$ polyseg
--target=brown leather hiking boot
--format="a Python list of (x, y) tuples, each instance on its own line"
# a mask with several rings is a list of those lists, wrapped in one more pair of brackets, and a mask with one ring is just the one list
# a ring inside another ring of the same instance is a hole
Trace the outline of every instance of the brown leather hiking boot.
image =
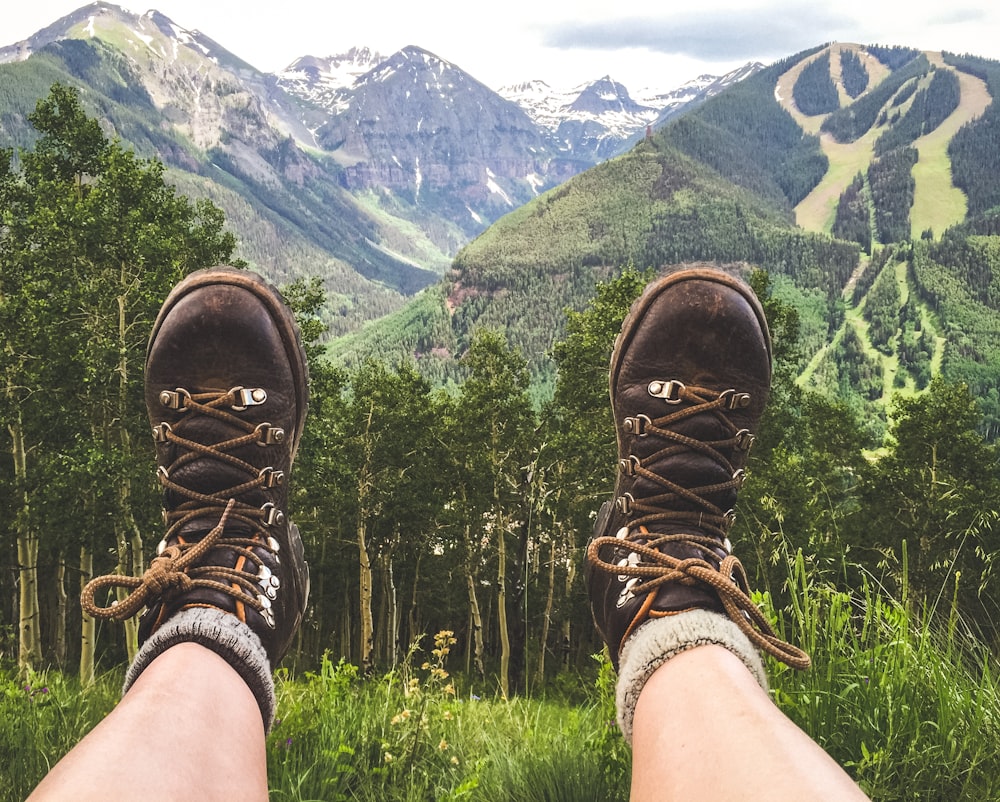
[[(272, 666), (285, 654), (304, 614), (310, 582), (299, 532), (286, 515), (288, 479), (307, 414), (307, 368), (296, 322), (277, 291), (254, 273), (230, 268), (214, 268), (190, 274), (168, 295), (153, 329), (146, 354), (145, 400), (155, 440), (167, 531), (143, 578), (104, 577), (94, 581), (84, 594), (84, 607), (94, 614), (123, 620), (147, 605), (139, 630), (142, 643), (177, 611), (197, 607), (218, 608), (244, 621), (259, 636)], [(103, 609), (92, 604), (95, 589), (118, 584), (135, 589), (126, 600)]]
[(776, 638), (769, 624), (749, 598), (745, 572), (733, 553), (727, 536), (746, 460), (770, 391), (771, 347), (765, 316), (757, 299), (743, 282), (717, 269), (702, 266), (674, 272), (650, 284), (633, 306), (616, 341), (610, 368), (610, 394), (618, 441), (619, 469), (613, 500), (602, 505), (587, 553), (586, 577), (595, 623), (608, 646), (616, 670), (622, 645), (645, 621), (695, 609), (712, 610), (731, 617), (756, 646), (799, 668), (809, 665), (807, 655)]

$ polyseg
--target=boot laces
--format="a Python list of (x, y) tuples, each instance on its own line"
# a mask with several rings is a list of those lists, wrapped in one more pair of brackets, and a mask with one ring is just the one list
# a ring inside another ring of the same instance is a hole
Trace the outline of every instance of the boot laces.
[[(177, 456), (169, 467), (160, 467), (156, 473), (163, 489), (185, 499), (171, 510), (164, 510), (164, 520), (168, 527), (154, 558), (141, 578), (113, 574), (95, 578), (85, 586), (80, 600), (84, 610), (93, 617), (123, 621), (159, 599), (169, 599), (199, 587), (216, 591), (258, 611), (270, 628), (275, 626), (271, 605), (281, 583), (253, 549), (264, 548), (272, 553), (276, 562), (279, 544), (273, 537), (265, 535), (262, 530), (285, 522), (284, 512), (270, 502), (259, 507), (239, 500), (249, 492), (277, 487), (284, 483), (284, 473), (269, 467), (261, 469), (229, 453), (250, 444), (265, 446), (284, 442), (285, 430), (267, 423), (251, 424), (228, 410), (238, 411), (266, 402), (266, 392), (260, 388), (235, 387), (225, 393), (192, 394), (182, 388), (161, 393), (160, 402), (165, 406), (187, 414), (175, 427), (164, 421), (153, 428), (154, 440), (175, 445)], [(231, 465), (251, 478), (239, 484), (208, 495), (187, 487), (172, 478), (179, 469), (200, 458), (210, 458)], [(212, 417), (243, 432), (236, 437), (207, 445), (183, 436), (186, 423), (200, 416)], [(218, 516), (218, 523), (200, 539), (188, 543), (180, 532), (192, 521)], [(236, 555), (235, 567), (197, 564), (213, 548), (223, 548)], [(126, 598), (102, 607), (94, 601), (97, 590), (119, 588), (130, 591)], [(254, 532), (251, 536), (237, 530), (226, 536), (226, 528)]]
[[(618, 511), (625, 515), (627, 523), (613, 536), (596, 537), (588, 546), (587, 558), (594, 569), (617, 576), (625, 585), (626, 598), (654, 593), (669, 583), (706, 585), (716, 592), (727, 614), (757, 647), (795, 668), (807, 668), (811, 663), (807, 653), (779, 639), (767, 619), (750, 597), (745, 569), (732, 553), (727, 533), (735, 520), (734, 510), (723, 510), (707, 497), (742, 487), (745, 475), (743, 469), (735, 470), (726, 453), (749, 451), (756, 437), (746, 429), (737, 429), (726, 413), (750, 405), (750, 395), (730, 389), (721, 392), (676, 381), (654, 381), (648, 385), (648, 394), (662, 399), (669, 405), (687, 405), (654, 420), (642, 414), (624, 418), (625, 431), (637, 437), (658, 437), (668, 444), (642, 459), (633, 454), (619, 461), (619, 470), (628, 475), (642, 478), (662, 488), (664, 492), (637, 499), (628, 492), (615, 499)], [(671, 456), (691, 451), (704, 455), (720, 466), (730, 478), (724, 482), (686, 489), (652, 468)], [(717, 440), (697, 440), (673, 429), (678, 423), (702, 414), (712, 414), (722, 426), (724, 436)], [(608, 547), (613, 560), (627, 548), (630, 554), (614, 563), (601, 559), (600, 550)], [(665, 551), (698, 555), (679, 559)], [(656, 529), (675, 530), (665, 534), (648, 530), (654, 524)], [(641, 608), (648, 610), (654, 600), (652, 594)], [(683, 531), (689, 527), (699, 529), (702, 534)]]

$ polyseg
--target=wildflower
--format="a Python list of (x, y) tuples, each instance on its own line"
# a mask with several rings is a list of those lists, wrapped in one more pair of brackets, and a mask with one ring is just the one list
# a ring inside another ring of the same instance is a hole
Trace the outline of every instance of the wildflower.
[(285, 743), (285, 747), (286, 749), (290, 748), (293, 742), (293, 738), (292, 737), (288, 737)]
[(425, 661), (422, 665), (421, 667), (424, 671), (432, 667), (431, 666), (429, 662)]
[(454, 719), (454, 714), (450, 711), (445, 711), (443, 714), (443, 718), (450, 721)]
[(472, 693), (471, 698), (474, 701), (479, 701), (481, 697), (477, 695), (473, 694)]
[(393, 716), (389, 723), (392, 725), (397, 725), (401, 723), (403, 719), (401, 715), (397, 714), (398, 715)]
[(450, 760), (451, 764), (455, 765), (459, 765), (459, 761), (458, 757), (453, 755)]
[(411, 711), (408, 709), (404, 709), (400, 714), (400, 715), (403, 720), (407, 720), (409, 719), (411, 715)]
[[(444, 692), (449, 695), (455, 695), (455, 689), (453, 684), (450, 683), (444, 687)], [(473, 697), (478, 700), (479, 697)]]
[(450, 747), (445, 739), (442, 739), (438, 745), (438, 749), (441, 751), (445, 751)]
[(387, 763), (391, 763), (394, 759), (394, 757), (390, 752), (386, 751), (384, 754), (384, 761)]

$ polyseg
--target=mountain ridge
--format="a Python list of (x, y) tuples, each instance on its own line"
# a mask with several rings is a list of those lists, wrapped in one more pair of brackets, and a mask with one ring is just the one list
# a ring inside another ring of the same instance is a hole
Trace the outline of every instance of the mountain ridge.
[[(161, 156), (182, 192), (217, 199), (237, 230), (249, 263), (278, 278), (321, 275), (330, 300), (324, 315), (338, 339), (330, 348), (348, 363), (370, 354), (417, 359), (428, 374), (448, 379), (477, 325), (499, 326), (527, 353), (541, 385), (552, 378), (547, 352), (560, 330), (562, 311), (585, 305), (595, 282), (631, 264), (640, 267), (695, 260), (766, 268), (777, 291), (801, 310), (807, 380), (862, 404), (883, 403), (894, 387), (918, 393), (932, 372), (969, 377), (981, 397), (995, 397), (1000, 422), (1000, 365), (995, 372), (978, 330), (941, 291), (948, 269), (986, 285), (993, 279), (962, 260), (992, 259), (993, 249), (969, 239), (996, 236), (1000, 191), (990, 178), (998, 167), (1000, 65), (988, 60), (885, 46), (828, 42), (764, 67), (755, 63), (715, 80), (704, 76), (671, 92), (630, 92), (609, 76), (562, 93), (535, 81), (506, 88), (521, 104), (486, 86), (454, 64), (414, 45), (385, 57), (360, 47), (340, 56), (298, 58), (281, 74), (263, 74), (207, 37), (177, 25), (157, 12), (129, 15), (109, 3), (95, 3), (0, 53), (0, 79), (13, 101), (0, 111), (0, 145), (31, 144), (24, 120), (45, 83), (63, 79), (88, 90), (87, 101), (105, 125), (144, 154)], [(978, 116), (954, 117), (971, 85), (981, 95)], [(947, 203), (927, 204), (928, 186), (942, 187), (943, 176), (954, 183)], [(990, 316), (993, 296), (972, 285), (980, 317)]]
[[(372, 217), (372, 225), (383, 233), (373, 238), (370, 259), (385, 265), (368, 271), (368, 275), (401, 287), (412, 287), (411, 278), (391, 279), (392, 270), (409, 271), (412, 264), (439, 276), (458, 249), (502, 214), (625, 147), (629, 137), (642, 135), (653, 112), (621, 122), (621, 109), (589, 114), (584, 124), (569, 119), (558, 133), (537, 123), (530, 114), (451, 63), (412, 45), (386, 57), (362, 46), (327, 58), (303, 55), (278, 74), (263, 73), (198, 30), (185, 28), (154, 9), (139, 16), (108, 2), (94, 2), (67, 15), (23, 41), (0, 49), (0, 64), (24, 61), (64, 41), (105, 42), (134, 64), (141, 85), (165, 119), (162, 124), (191, 140), (202, 152), (185, 154), (182, 146), (171, 146), (173, 157), (191, 167), (198, 162), (213, 163), (209, 150), (220, 146), (237, 169), (274, 187), (286, 180), (267, 166), (276, 157), (299, 176), (309, 163), (359, 202), (358, 215)], [(406, 88), (394, 72), (402, 70), (434, 80), (428, 58), (434, 57), (433, 68), (447, 69), (449, 79), (442, 91), (433, 93), (412, 79)], [(224, 115), (212, 96), (222, 91), (246, 98), (246, 115)], [(575, 100), (588, 97), (601, 99), (593, 83), (583, 85)], [(235, 123), (242, 127), (228, 143), (219, 144), (231, 134), (219, 126)], [(197, 70), (213, 75), (211, 82), (197, 76)]]

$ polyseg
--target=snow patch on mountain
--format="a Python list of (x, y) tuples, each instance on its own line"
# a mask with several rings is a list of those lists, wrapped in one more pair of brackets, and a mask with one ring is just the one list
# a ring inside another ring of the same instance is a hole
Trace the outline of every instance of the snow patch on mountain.
[(354, 47), (346, 53), (323, 57), (307, 55), (298, 59), (276, 75), (278, 85), (291, 94), (307, 100), (318, 106), (338, 111), (343, 109), (344, 101), (340, 98), (361, 78), (384, 61), (381, 55), (367, 47)]

